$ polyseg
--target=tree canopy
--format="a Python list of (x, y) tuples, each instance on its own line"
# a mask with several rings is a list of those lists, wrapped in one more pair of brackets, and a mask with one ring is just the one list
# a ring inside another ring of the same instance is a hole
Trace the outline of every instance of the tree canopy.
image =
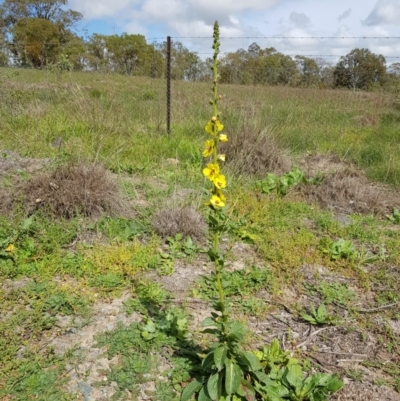
[[(44, 68), (56, 65), (80, 70), (101, 71), (156, 78), (165, 76), (166, 42), (149, 44), (143, 35), (136, 34), (106, 35), (95, 33), (84, 40), (76, 34), (76, 25), (83, 18), (80, 13), (68, 8), (68, 0), (4, 0), (0, 5), (0, 65), (30, 66), (34, 68)], [(347, 88), (354, 90), (370, 90), (376, 88), (400, 88), (400, 63), (395, 63), (387, 67), (385, 57), (375, 54), (368, 49), (354, 49), (334, 65), (321, 58), (316, 58), (300, 55), (293, 57), (284, 54), (272, 47), (263, 48), (253, 42), (248, 48), (226, 53), (220, 59), (220, 69), (221, 83), (248, 85), (284, 85), (300, 87)], [(171, 79), (190, 81), (201, 81), (211, 79), (210, 70), (211, 61), (200, 57), (196, 52), (191, 51), (178, 41), (173, 41), (171, 51)]]
[(79, 37), (73, 33), (72, 29), (82, 16), (79, 12), (64, 8), (67, 4), (67, 0), (4, 0), (0, 7), (0, 27), (1, 35), (8, 51), (14, 59), (14, 62), (23, 64), (24, 65), (29, 64), (34, 67), (41, 68), (56, 61), (58, 56), (62, 54), (65, 46), (73, 42), (82, 41)]
[(366, 90), (371, 89), (374, 84), (382, 85), (384, 82), (386, 74), (386, 59), (381, 55), (377, 55), (373, 53), (368, 49), (363, 48), (363, 49), (356, 48), (345, 56), (341, 57), (334, 71), (335, 85), (337, 87), (346, 87), (353, 90), (360, 89)]

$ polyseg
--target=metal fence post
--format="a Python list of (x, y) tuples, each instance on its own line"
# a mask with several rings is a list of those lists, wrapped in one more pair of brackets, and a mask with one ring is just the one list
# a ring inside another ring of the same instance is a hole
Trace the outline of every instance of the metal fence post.
[(171, 37), (167, 36), (166, 62), (166, 69), (167, 91), (167, 121), (166, 119), (167, 125), (167, 134), (170, 135), (171, 131)]

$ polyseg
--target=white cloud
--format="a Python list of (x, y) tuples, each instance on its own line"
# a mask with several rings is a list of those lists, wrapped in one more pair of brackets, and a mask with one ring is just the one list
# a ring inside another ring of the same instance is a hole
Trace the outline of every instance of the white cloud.
[(81, 12), (86, 20), (98, 19), (105, 18), (110, 18), (115, 17), (121, 15), (125, 11), (132, 9), (138, 2), (140, 0), (99, 0), (95, 1), (89, 0), (69, 0), (69, 7), (74, 10)]
[(372, 26), (382, 24), (400, 24), (400, 0), (379, 0), (376, 4), (374, 8), (368, 16), (363, 22), (366, 26)]
[(311, 25), (311, 21), (307, 15), (303, 13), (298, 13), (294, 11), (290, 14), (290, 20), (296, 27), (301, 28), (305, 28)]
[[(375, 52), (379, 52), (386, 56), (396, 56), (400, 55), (399, 45), (394, 41), (387, 39), (357, 39), (353, 37), (375, 36), (398, 36), (398, 27), (400, 23), (400, 0), (337, 0), (333, 1), (311, 0), (95, 0), (68, 0), (70, 8), (84, 13), (85, 19), (84, 24), (90, 25), (91, 20), (97, 19), (90, 33), (109, 33), (112, 26), (115, 33), (139, 33), (151, 37), (181, 36), (186, 38), (178, 39), (188, 49), (202, 53), (211, 53), (210, 47), (213, 23), (218, 20), (221, 32), (221, 52), (234, 51), (240, 48), (247, 49), (251, 43), (256, 42), (261, 48), (274, 47), (279, 51), (288, 54), (344, 56), (355, 48), (368, 48)], [(309, 37), (335, 36), (339, 39), (268, 39), (268, 37), (294, 36)], [(328, 61), (334, 61), (338, 57), (328, 57)]]
[(350, 8), (345, 11), (338, 17), (337, 18), (337, 19), (340, 23), (342, 20), (347, 18), (350, 17), (351, 13), (352, 13), (352, 9)]

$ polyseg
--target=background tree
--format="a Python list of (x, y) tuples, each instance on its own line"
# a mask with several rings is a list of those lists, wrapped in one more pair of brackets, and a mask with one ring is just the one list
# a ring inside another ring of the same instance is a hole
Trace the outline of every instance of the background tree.
[[(54, 61), (56, 57), (62, 53), (64, 49), (72, 41), (76, 44), (81, 39), (72, 32), (73, 27), (83, 17), (80, 13), (69, 9), (65, 10), (64, 8), (67, 4), (67, 0), (4, 0), (0, 6), (0, 27), (1, 33), (5, 38), (10, 51), (16, 61), (29, 62), (35, 67), (42, 67), (47, 64)], [(28, 41), (25, 47), (24, 38)]]
[(278, 52), (273, 48), (261, 49), (255, 42), (249, 46), (247, 51), (240, 49), (234, 53), (228, 53), (221, 59), (220, 72), (222, 83), (240, 84), (283, 85), (293, 85), (296, 80), (298, 73), (295, 62), (290, 57)]
[(57, 56), (60, 48), (59, 33), (57, 27), (51, 21), (39, 18), (24, 18), (19, 20), (14, 26), (12, 31), (14, 43), (14, 48), (18, 53), (22, 64), (30, 64), (36, 68), (42, 68), (51, 62), (55, 62)]
[[(195, 81), (202, 80), (205, 74), (204, 67), (205, 67), (204, 63), (195, 52), (189, 51), (180, 41), (172, 41), (171, 46), (171, 78), (178, 80), (186, 80)], [(167, 43), (164, 42), (156, 46), (157, 50), (162, 54), (165, 66)]]
[(98, 34), (93, 34), (89, 39), (86, 45), (86, 50), (85, 59), (86, 64), (91, 70), (98, 71), (104, 71), (111, 70), (108, 60), (108, 54), (106, 46), (106, 40), (107, 36)]
[(335, 87), (346, 87), (354, 90), (358, 89), (367, 90), (371, 89), (375, 85), (383, 85), (386, 77), (386, 59), (381, 55), (377, 55), (366, 49), (360, 49), (356, 48), (348, 54), (340, 59), (334, 70)]
[(158, 77), (163, 73), (163, 65), (162, 55), (157, 52), (153, 45), (149, 45), (143, 35), (132, 35), (125, 33), (121, 35), (115, 35), (103, 37), (105, 44), (105, 50), (107, 58), (112, 70), (129, 75), (136, 75)]
[(297, 55), (295, 58), (297, 67), (301, 74), (301, 85), (308, 87), (317, 86), (320, 82), (320, 69), (317, 63), (314, 59), (303, 56)]

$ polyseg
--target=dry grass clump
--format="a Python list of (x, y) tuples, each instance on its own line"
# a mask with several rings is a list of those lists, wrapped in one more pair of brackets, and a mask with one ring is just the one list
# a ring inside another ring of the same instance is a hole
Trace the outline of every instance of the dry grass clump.
[(276, 143), (271, 133), (267, 129), (262, 130), (249, 126), (248, 127), (242, 126), (235, 129), (229, 132), (229, 141), (222, 144), (220, 148), (221, 152), (226, 154), (226, 160), (228, 165), (236, 174), (243, 175), (265, 176), (268, 173), (274, 173), (281, 174), (287, 172), (293, 167), (290, 158)]
[(320, 185), (303, 185), (298, 188), (300, 192), (309, 203), (318, 203), (321, 207), (343, 213), (362, 213), (366, 214), (371, 213), (384, 215), (393, 211), (393, 207), (398, 207), (400, 197), (396, 190), (389, 188), (370, 182), (363, 173), (350, 164), (339, 160), (332, 156), (326, 156), (319, 155), (308, 157), (308, 172), (312, 171), (315, 175), (317, 168), (326, 176)]
[(71, 218), (78, 215), (89, 216), (100, 215), (104, 213), (115, 214), (119, 213), (124, 214), (126, 207), (117, 183), (106, 169), (99, 165), (88, 165), (81, 163), (65, 166), (61, 166), (50, 172), (41, 172), (37, 174), (28, 181), (23, 181), (16, 184), (11, 194), (0, 198), (2, 209), (12, 209), (17, 202), (22, 202), (25, 210), (29, 215), (39, 209), (58, 217)]
[(192, 207), (187, 206), (180, 208), (165, 208), (160, 210), (153, 216), (152, 223), (152, 227), (154, 231), (163, 237), (174, 236), (179, 233), (183, 234), (185, 237), (189, 236), (193, 239), (200, 240), (204, 238), (206, 231), (206, 225), (203, 216)]

